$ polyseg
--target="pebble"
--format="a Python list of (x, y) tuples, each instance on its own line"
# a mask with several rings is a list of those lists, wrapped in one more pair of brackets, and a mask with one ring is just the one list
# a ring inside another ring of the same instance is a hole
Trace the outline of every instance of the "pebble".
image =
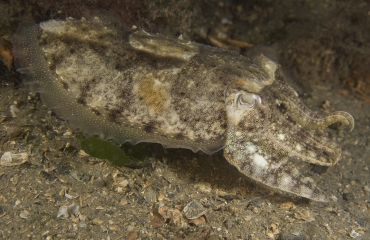
[(346, 201), (353, 201), (355, 197), (354, 197), (353, 193), (349, 192), (344, 193), (342, 194), (342, 198)]
[(119, 193), (123, 193), (126, 189), (127, 185), (128, 187), (129, 181), (124, 177), (122, 177), (118, 175), (120, 173), (117, 171), (112, 174), (113, 180), (113, 188), (115, 192)]
[(128, 200), (124, 198), (125, 199), (121, 199), (120, 201), (120, 205), (123, 206), (124, 206), (128, 204)]
[(74, 199), (78, 197), (79, 197), (79, 195), (75, 193), (70, 192), (66, 193), (68, 192), (65, 192), (64, 196), (69, 199)]
[(72, 204), (68, 206), (68, 211), (72, 213), (73, 214), (75, 214), (79, 212), (79, 205), (78, 205), (74, 203), (72, 203)]
[(93, 185), (97, 188), (102, 188), (106, 186), (106, 182), (100, 177), (99, 177), (93, 181)]
[(190, 220), (189, 223), (189, 224), (197, 226), (200, 226), (206, 224), (207, 222), (206, 218), (203, 216), (202, 217), (195, 219)]
[(57, 216), (57, 218), (68, 218), (69, 216), (68, 211), (68, 207), (66, 206), (61, 206), (58, 211)]
[(277, 223), (272, 223), (267, 229), (266, 234), (269, 238), (274, 239), (276, 238), (276, 234), (277, 236), (280, 232), (279, 228), (279, 224)]
[(14, 104), (10, 106), (9, 109), (12, 117), (15, 118), (17, 117), (17, 113), (21, 112), (20, 111), (18, 107)]
[(101, 225), (105, 222), (104, 221), (98, 218), (94, 218), (92, 221), (93, 224), (97, 225)]
[(81, 228), (86, 228), (87, 226), (85, 222), (84, 221), (80, 221), (78, 224), (78, 227)]
[(200, 191), (204, 193), (210, 193), (212, 190), (212, 185), (210, 183), (206, 183), (200, 182), (202, 183), (198, 183), (194, 186)]
[(183, 222), (183, 218), (181, 213), (178, 209), (165, 206), (161, 206), (158, 208), (158, 212), (165, 221), (165, 222), (169, 222), (171, 224), (178, 225), (182, 223)]
[(121, 230), (121, 228), (117, 225), (111, 225), (110, 227), (109, 225), (109, 230), (116, 232), (122, 231)]
[(365, 185), (364, 188), (364, 190), (368, 193), (370, 193), (370, 186), (369, 185)]
[(296, 211), (295, 211), (293, 215), (295, 219), (303, 220), (307, 222), (311, 222), (315, 220), (315, 214), (312, 212), (308, 210), (298, 210)]
[(357, 232), (355, 231), (357, 230), (351, 230), (353, 231), (349, 234), (351, 238), (356, 238), (361, 237), (361, 234)]
[(199, 201), (193, 200), (184, 207), (183, 211), (186, 217), (187, 218), (191, 220), (191, 219), (195, 219), (200, 217), (206, 213), (208, 211), (198, 202)]
[(57, 214), (57, 218), (60, 218), (64, 219), (69, 217), (69, 212), (73, 214), (74, 214), (78, 213), (79, 207), (79, 205), (72, 203), (71, 205), (67, 206), (64, 205), (60, 207)]
[(29, 218), (31, 214), (26, 210), (22, 210), (24, 211), (21, 211), (20, 216), (19, 214), (20, 218), (25, 219)]
[(296, 209), (296, 205), (292, 202), (285, 202), (281, 204), (280, 207), (280, 208), (287, 209)]
[(146, 201), (151, 202), (156, 202), (156, 192), (154, 190), (150, 189), (146, 192), (146, 193), (144, 197)]

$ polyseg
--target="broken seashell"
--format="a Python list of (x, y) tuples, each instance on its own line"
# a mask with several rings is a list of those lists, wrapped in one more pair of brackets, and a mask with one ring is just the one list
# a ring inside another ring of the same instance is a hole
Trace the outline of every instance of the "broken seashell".
[(28, 153), (19, 153), (17, 154), (9, 152), (5, 152), (2, 156), (0, 160), (0, 165), (3, 166), (15, 166), (20, 165), (26, 162), (28, 162)]

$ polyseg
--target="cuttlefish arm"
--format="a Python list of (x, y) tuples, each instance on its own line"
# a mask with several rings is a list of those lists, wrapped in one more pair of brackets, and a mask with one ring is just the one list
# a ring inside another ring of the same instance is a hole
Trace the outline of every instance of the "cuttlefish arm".
[(352, 131), (354, 125), (354, 121), (351, 115), (345, 112), (336, 112), (323, 118), (315, 114), (302, 104), (292, 88), (286, 85), (277, 65), (262, 55), (255, 60), (261, 68), (261, 79), (239, 79), (230, 84), (225, 91), (228, 126), (224, 154), (225, 158), (241, 172), (251, 178), (268, 186), (303, 197), (318, 201), (327, 202), (328, 198), (315, 184), (312, 178), (302, 175), (290, 159), (294, 158), (319, 165), (332, 166), (339, 160), (342, 151), (334, 142), (330, 142), (320, 130), (336, 122), (340, 122), (349, 126)]

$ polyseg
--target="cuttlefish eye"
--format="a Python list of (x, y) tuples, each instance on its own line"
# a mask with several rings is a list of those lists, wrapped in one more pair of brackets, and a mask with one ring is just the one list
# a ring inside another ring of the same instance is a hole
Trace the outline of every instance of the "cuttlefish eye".
[(251, 110), (257, 108), (261, 103), (261, 97), (258, 95), (253, 93), (249, 93), (245, 91), (241, 90), (235, 96), (235, 98), (234, 103), (237, 108), (245, 110)]

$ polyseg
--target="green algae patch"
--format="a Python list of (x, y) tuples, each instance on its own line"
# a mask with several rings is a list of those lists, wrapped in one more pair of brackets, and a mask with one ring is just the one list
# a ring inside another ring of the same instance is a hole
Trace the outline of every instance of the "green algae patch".
[(151, 156), (151, 152), (153, 144), (149, 143), (139, 143), (135, 145), (129, 143), (125, 143), (119, 146), (113, 142), (101, 139), (97, 136), (90, 136), (85, 138), (81, 132), (78, 136), (81, 145), (81, 149), (91, 156), (96, 158), (108, 160), (112, 165), (116, 166), (121, 167), (125, 166), (135, 168), (140, 168), (146, 166), (148, 163), (144, 161)]
[(106, 159), (114, 165), (120, 167), (124, 166), (129, 165), (133, 162), (132, 161), (126, 154), (124, 150), (110, 142), (99, 139), (97, 136), (91, 136), (84, 139), (83, 140), (81, 135), (80, 137), (81, 141), (81, 148), (88, 154), (93, 157), (95, 157), (101, 159)]

